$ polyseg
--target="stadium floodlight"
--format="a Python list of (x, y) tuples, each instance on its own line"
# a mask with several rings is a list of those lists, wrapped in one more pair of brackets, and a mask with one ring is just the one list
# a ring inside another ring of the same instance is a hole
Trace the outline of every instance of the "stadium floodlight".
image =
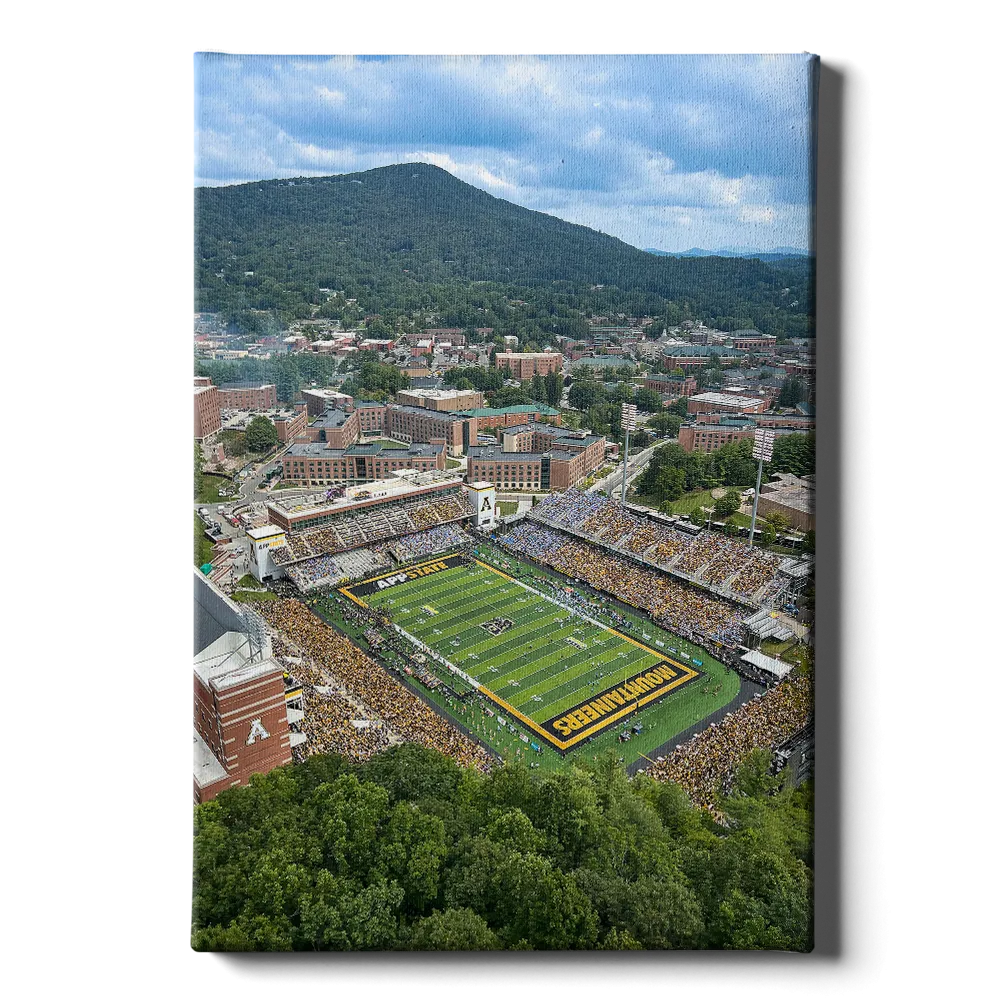
[(629, 432), (636, 430), (637, 406), (632, 403), (623, 403), (621, 410), (621, 422), (622, 428), (625, 432), (624, 451), (622, 469), (622, 480), (621, 501), (624, 506), (627, 489), (627, 472), (629, 437)]
[(759, 461), (770, 461), (772, 457), (775, 437), (775, 432), (773, 429), (757, 428), (754, 433), (753, 457)]
[(755, 530), (763, 467), (763, 463), (772, 459), (775, 436), (775, 430), (757, 427), (754, 433), (753, 457), (758, 460), (758, 470), (750, 529), (749, 544), (753, 545), (755, 534)]

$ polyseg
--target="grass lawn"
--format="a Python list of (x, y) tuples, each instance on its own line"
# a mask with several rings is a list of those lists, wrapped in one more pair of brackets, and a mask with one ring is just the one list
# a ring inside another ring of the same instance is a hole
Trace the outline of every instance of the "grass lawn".
[(194, 564), (199, 567), (206, 563), (211, 563), (213, 558), (213, 544), (204, 534), (204, 524), (196, 513), (194, 515)]
[(498, 501), (499, 514), (505, 516), (516, 513), (520, 503), (513, 501)]
[(237, 590), (231, 595), (234, 601), (246, 603), (256, 603), (272, 601), (277, 599), (277, 595), (269, 591), (251, 591)]
[(453, 469), (461, 467), (461, 461), (457, 459), (451, 458), (446, 458), (446, 469)]
[[(578, 589), (587, 600), (579, 611), (553, 601), (546, 579), (570, 582), (548, 573), (533, 577), (534, 570), (504, 554), (498, 557), (524, 576), (524, 583), (510, 579), (481, 564), (447, 566), (357, 598), (390, 611), (394, 624), (453, 664), (481, 686), (479, 696), (459, 701), (444, 693), (417, 688), (422, 698), (433, 702), (503, 756), (537, 758), (529, 748), (531, 740), (542, 746), (538, 766), (561, 769), (578, 753), (595, 754), (612, 749), (628, 763), (649, 761), (645, 755), (730, 702), (739, 691), (739, 678), (702, 650), (653, 625), (648, 619), (617, 604), (614, 609), (628, 624), (624, 628), (607, 620), (608, 601)], [(621, 701), (624, 682), (640, 674), (647, 679), (669, 667), (661, 688), (635, 689)], [(337, 604), (326, 598), (313, 606), (364, 646), (343, 619)], [(618, 733), (641, 723), (641, 731), (625, 744), (618, 741)], [(577, 706), (596, 704), (607, 713), (588, 711), (579, 716)], [(565, 758), (553, 749), (561, 742), (569, 751)]]
[(219, 496), (219, 488), (233, 488), (231, 477), (207, 473), (203, 473), (201, 490), (197, 498), (197, 502), (203, 504), (216, 504), (231, 498)]

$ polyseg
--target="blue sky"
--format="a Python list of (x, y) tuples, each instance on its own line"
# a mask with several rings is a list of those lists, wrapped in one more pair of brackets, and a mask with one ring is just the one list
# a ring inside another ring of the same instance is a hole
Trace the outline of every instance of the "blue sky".
[(199, 55), (196, 59), (196, 184), (221, 185), (260, 179), (353, 172), (397, 162), (429, 161), (498, 197), (609, 233), (637, 246), (666, 249), (807, 246), (809, 215), (808, 147), (809, 143), (808, 62), (804, 55), (748, 56), (369, 57)]

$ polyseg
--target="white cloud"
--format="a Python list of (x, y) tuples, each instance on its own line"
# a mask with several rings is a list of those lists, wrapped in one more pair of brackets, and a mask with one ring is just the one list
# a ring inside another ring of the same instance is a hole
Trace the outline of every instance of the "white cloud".
[(318, 86), (315, 91), (321, 99), (329, 103), (337, 105), (345, 103), (346, 98), (345, 92), (338, 90), (332, 90), (324, 86)]

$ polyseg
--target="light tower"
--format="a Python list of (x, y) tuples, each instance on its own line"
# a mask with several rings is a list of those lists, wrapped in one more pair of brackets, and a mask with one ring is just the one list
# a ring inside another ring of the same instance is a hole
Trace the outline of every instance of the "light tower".
[(751, 522), (749, 543), (753, 546), (763, 465), (765, 461), (770, 461), (772, 456), (775, 433), (773, 429), (757, 428), (754, 433), (753, 457), (758, 460), (758, 470)]
[(627, 468), (629, 444), (629, 432), (636, 429), (637, 407), (632, 403), (622, 403), (621, 421), (622, 427), (625, 431), (624, 452), (622, 470), (622, 484), (621, 503), (625, 504), (627, 485)]

